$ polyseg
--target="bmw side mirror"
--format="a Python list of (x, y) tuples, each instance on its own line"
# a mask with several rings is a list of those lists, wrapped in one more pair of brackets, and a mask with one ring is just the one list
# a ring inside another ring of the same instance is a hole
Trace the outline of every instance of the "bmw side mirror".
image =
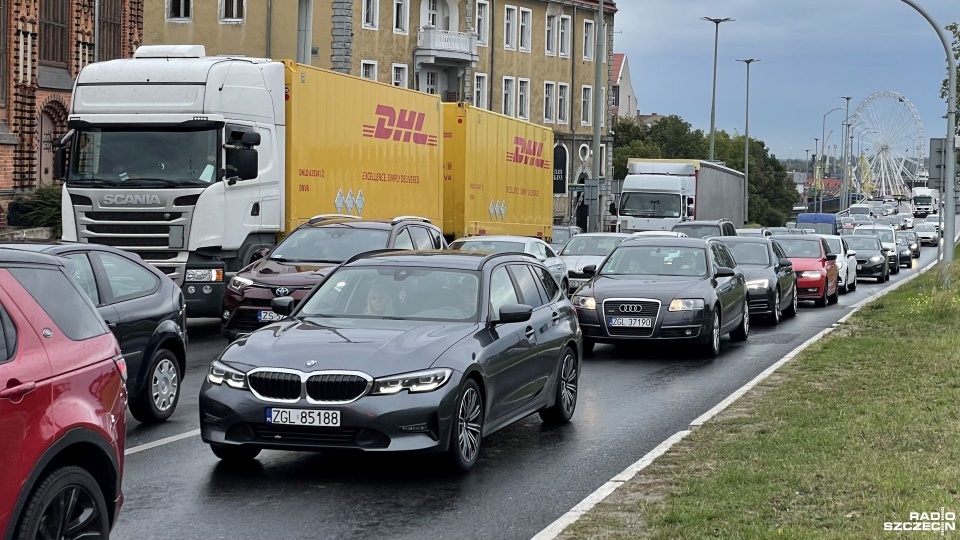
[(838, 257), (836, 253), (831, 253), (826, 255), (826, 260), (830, 261), (834, 261), (837, 260)]
[(290, 316), (294, 310), (294, 298), (288, 296), (284, 297), (279, 297), (271, 300), (271, 310), (280, 315), (286, 316)]
[(497, 319), (493, 321), (496, 324), (520, 323), (529, 321), (532, 316), (533, 309), (530, 305), (516, 304), (509, 304), (501, 307)]
[(597, 266), (595, 265), (587, 265), (589, 266), (585, 266), (582, 270), (582, 273), (587, 276), (593, 276), (595, 275), (597, 270)]
[(735, 273), (734, 269), (727, 267), (720, 267), (716, 270), (715, 277), (720, 278), (735, 277), (736, 273)]
[(779, 263), (781, 267), (792, 267), (792, 261), (788, 258), (779, 258)]

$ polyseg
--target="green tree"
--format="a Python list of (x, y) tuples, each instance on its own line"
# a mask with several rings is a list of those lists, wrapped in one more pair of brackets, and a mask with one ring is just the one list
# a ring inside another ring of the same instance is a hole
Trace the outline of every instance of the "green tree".
[(615, 179), (620, 180), (624, 179), (628, 170), (628, 159), (635, 158), (656, 159), (661, 157), (660, 147), (641, 139), (633, 140), (629, 145), (622, 147), (615, 147), (613, 153)]
[(692, 125), (676, 115), (671, 115), (655, 123), (650, 129), (650, 141), (660, 148), (662, 158), (669, 159), (702, 159), (707, 157), (708, 142), (702, 130), (693, 130)]
[[(956, 23), (952, 23), (944, 28), (953, 35), (953, 52), (957, 61), (960, 62), (960, 24)], [(945, 99), (948, 97), (948, 78), (945, 78), (942, 85), (941, 93), (941, 97)], [(957, 86), (957, 108), (960, 109), (960, 77), (958, 77)], [(958, 134), (960, 134), (960, 124), (958, 124)]]

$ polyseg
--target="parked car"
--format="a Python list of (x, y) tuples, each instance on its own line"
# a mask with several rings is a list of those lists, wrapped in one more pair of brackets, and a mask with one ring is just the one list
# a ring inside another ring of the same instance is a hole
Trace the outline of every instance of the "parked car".
[(750, 228), (736, 229), (737, 237), (768, 237), (774, 235), (769, 229), (760, 227), (762, 228)]
[(837, 302), (839, 295), (839, 270), (836, 262), (837, 254), (831, 253), (825, 240), (819, 236), (811, 235), (802, 236), (774, 236), (773, 239), (779, 243), (787, 256), (793, 263), (794, 270), (797, 276), (798, 295), (800, 300), (812, 300), (820, 308)]
[(639, 231), (631, 233), (631, 237), (649, 237), (653, 236), (658, 237), (677, 237), (684, 238), (689, 236), (683, 232), (669, 231)]
[(479, 251), (491, 253), (524, 253), (533, 256), (547, 267), (565, 293), (570, 289), (567, 264), (554, 251), (550, 246), (540, 239), (520, 236), (479, 236), (458, 239), (450, 244), (450, 250)]
[(590, 266), (584, 268), (585, 273), (595, 275), (594, 279), (579, 289), (573, 301), (584, 337), (584, 350), (590, 352), (596, 343), (632, 343), (655, 340), (699, 345), (711, 356), (719, 355), (721, 335), (730, 333), (733, 340), (744, 341), (748, 338), (750, 324), (746, 280), (729, 249), (719, 239), (677, 238), (638, 238), (622, 242), (599, 268)]
[(848, 247), (846, 238), (836, 235), (821, 235), (826, 241), (831, 253), (837, 254), (836, 262), (838, 269), (838, 286), (841, 293), (846, 293), (857, 289), (857, 276), (856, 269), (857, 265), (856, 252)]
[(792, 229), (785, 227), (769, 227), (767, 230), (771, 231), (771, 236), (779, 234), (783, 235), (784, 234), (791, 234)]
[(446, 252), (426, 253), (385, 253), (360, 257), (336, 269), (295, 308), (292, 296), (274, 299), (273, 310), (288, 316), (231, 344), (212, 365), (200, 392), (201, 437), (222, 461), (253, 460), (262, 449), (297, 450), (429, 451), (444, 452), (456, 469), (467, 470), (476, 465), (484, 437), (535, 412), (547, 423), (569, 423), (577, 405), (582, 342), (573, 308), (546, 267), (529, 256), (509, 253)]
[(583, 273), (583, 267), (590, 265), (598, 266), (623, 240), (636, 236), (624, 233), (583, 233), (570, 240), (559, 255), (568, 268), (568, 294), (573, 294), (575, 290), (590, 280), (591, 277)]
[(890, 270), (888, 262), (888, 252), (882, 245), (877, 237), (868, 235), (853, 235), (845, 238), (849, 247), (856, 252), (857, 262), (856, 270), (858, 278), (869, 278), (876, 279), (880, 284), (889, 280)]
[(936, 228), (939, 235), (941, 235), (944, 227), (944, 223), (942, 219), (939, 214), (932, 214), (927, 216), (924, 220), (925, 223), (933, 224)]
[(122, 500), (121, 488), (126, 430), (126, 365), (116, 340), (92, 303), (70, 276), (70, 261), (38, 252), (0, 248), (0, 441), (0, 531), (4, 538), (107, 538), (117, 518)]
[(906, 230), (909, 229), (913, 229), (914, 225), (914, 218), (909, 214), (903, 213), (905, 214), (901, 214), (901, 221), (902, 225), (901, 228)]
[(556, 225), (552, 227), (552, 237), (550, 245), (555, 251), (560, 251), (569, 240), (575, 236), (583, 233), (583, 231), (580, 227), (572, 226), (558, 226)]
[(895, 229), (887, 226), (876, 225), (870, 226), (862, 226), (855, 229), (854, 234), (859, 235), (863, 234), (877, 236), (884, 248), (889, 251), (888, 260), (892, 274), (898, 274), (900, 270), (899, 255), (899, 251), (896, 244)]
[(783, 315), (796, 316), (798, 299), (796, 285), (796, 278), (791, 261), (786, 256), (779, 244), (767, 238), (747, 238), (738, 236), (723, 238), (723, 242), (731, 251), (737, 264), (744, 273), (748, 291), (750, 316), (764, 316), (775, 325), (779, 323)]
[(222, 321), (222, 332), (230, 340), (283, 318), (271, 309), (271, 300), (276, 297), (291, 296), (299, 302), (326, 275), (338, 265), (359, 254), (377, 249), (418, 250), (444, 249), (447, 245), (440, 229), (425, 218), (403, 216), (390, 220), (371, 220), (339, 215), (321, 215), (298, 227), (271, 251), (260, 252), (261, 258), (240, 271), (230, 281), (224, 295)]
[(186, 305), (183, 293), (171, 279), (136, 255), (113, 247), (98, 244), (61, 242), (57, 243), (14, 243), (0, 244), (0, 248), (24, 250), (63, 257), (72, 261), (73, 277), (91, 300), (119, 343), (130, 376), (126, 381), (130, 411), (133, 417), (143, 423), (156, 423), (165, 421), (173, 414), (179, 402), (180, 388), (186, 369), (187, 348)]
[(930, 223), (920, 222), (914, 227), (913, 232), (918, 237), (920, 244), (928, 244), (932, 246), (937, 246), (939, 243), (939, 238), (940, 236), (936, 226)]
[(672, 228), (672, 232), (684, 232), (688, 237), (695, 238), (701, 238), (728, 236), (737, 236), (737, 232), (733, 223), (727, 220), (696, 220), (678, 223)]
[(896, 233), (898, 244), (906, 245), (910, 249), (912, 258), (919, 258), (921, 255), (921, 250), (920, 239), (916, 233), (912, 231), (900, 232)]

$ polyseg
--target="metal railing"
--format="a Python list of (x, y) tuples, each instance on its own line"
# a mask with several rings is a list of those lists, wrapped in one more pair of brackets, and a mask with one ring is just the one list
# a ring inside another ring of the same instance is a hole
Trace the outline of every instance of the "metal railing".
[(478, 50), (477, 35), (474, 33), (468, 33), (458, 32), (426, 27), (428, 28), (421, 28), (418, 33), (418, 48), (422, 49), (442, 51), (473, 55), (478, 55)]

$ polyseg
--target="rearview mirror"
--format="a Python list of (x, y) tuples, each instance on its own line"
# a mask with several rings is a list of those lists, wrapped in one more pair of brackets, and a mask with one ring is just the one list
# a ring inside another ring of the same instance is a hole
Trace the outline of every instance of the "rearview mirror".
[(589, 266), (585, 266), (582, 270), (582, 273), (587, 276), (594, 276), (596, 273), (597, 269), (596, 265), (587, 265)]
[(779, 265), (782, 267), (792, 267), (792, 261), (788, 258), (780, 258), (779, 261)]
[(838, 256), (836, 253), (830, 253), (826, 255), (826, 260), (830, 261), (834, 261), (837, 260)]
[(272, 298), (271, 305), (271, 310), (280, 315), (287, 316), (291, 315), (294, 310), (294, 298), (288, 296), (284, 297)]
[(497, 319), (493, 321), (496, 324), (522, 323), (530, 320), (533, 311), (532, 306), (520, 304), (509, 304), (501, 307)]
[(720, 278), (735, 277), (736, 273), (732, 268), (726, 267), (720, 267), (716, 270), (715, 277)]

